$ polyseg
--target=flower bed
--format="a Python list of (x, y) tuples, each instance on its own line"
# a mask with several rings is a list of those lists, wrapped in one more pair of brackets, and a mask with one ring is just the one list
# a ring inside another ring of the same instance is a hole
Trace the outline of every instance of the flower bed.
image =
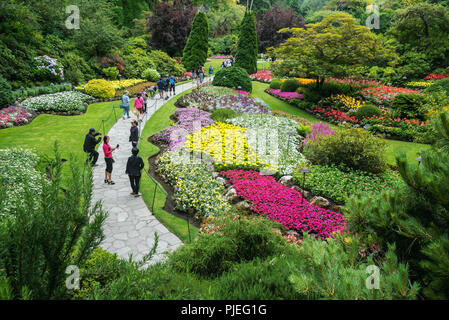
[(304, 142), (305, 145), (307, 145), (308, 141), (314, 141), (320, 138), (326, 136), (333, 135), (336, 133), (335, 132), (329, 125), (325, 124), (320, 121), (320, 122), (315, 123), (310, 126), (311, 132), (306, 135)]
[(251, 80), (256, 81), (267, 83), (271, 82), (272, 78), (272, 74), (270, 70), (258, 70), (256, 74), (253, 74), (249, 75), (251, 79)]
[(0, 110), (0, 128), (9, 128), (14, 126), (18, 126), (27, 124), (32, 121), (35, 116), (34, 114), (23, 107), (19, 106), (11, 106)]
[(304, 174), (298, 172), (294, 176), (295, 182), (302, 187), (304, 181), (304, 188), (315, 194), (329, 198), (337, 203), (341, 204), (345, 203), (346, 198), (359, 192), (370, 193), (378, 193), (386, 189), (398, 187), (402, 180), (400, 178), (398, 174), (390, 170), (383, 174), (375, 175), (359, 170), (343, 171), (334, 166), (326, 166), (314, 165), (308, 167), (310, 171), (304, 180)]
[(387, 86), (381, 85), (383, 86), (364, 88), (358, 92), (366, 99), (378, 105), (388, 105), (398, 94), (407, 93), (411, 93), (419, 95), (424, 95), (421, 92), (407, 88)]
[(326, 81), (331, 81), (341, 83), (348, 84), (354, 87), (373, 86), (377, 86), (382, 85), (382, 82), (377, 80), (369, 79), (346, 78), (345, 79), (339, 78), (338, 78), (327, 78)]
[(178, 209), (189, 212), (189, 208), (193, 209), (199, 216), (204, 217), (220, 215), (230, 211), (231, 207), (229, 203), (223, 197), (225, 190), (224, 186), (213, 178), (211, 173), (204, 164), (189, 164), (178, 163), (172, 159), (170, 152), (166, 152), (159, 157), (158, 161), (159, 167), (159, 171), (167, 178), (169, 183), (173, 186), (175, 191), (174, 196), (174, 200)]
[(207, 59), (229, 59), (233, 57), (230, 56), (212, 56)]
[(27, 108), (30, 110), (42, 113), (48, 112), (50, 111), (61, 112), (84, 111), (84, 103), (92, 99), (92, 97), (88, 95), (78, 92), (72, 91), (67, 92), (62, 92), (53, 94), (43, 95), (36, 97), (26, 99), (22, 102), (22, 106)]
[(127, 91), (129, 92), (129, 96), (133, 96), (150, 87), (155, 85), (155, 83), (153, 82), (146, 81), (127, 88), (116, 91), (115, 96), (116, 97), (120, 97), (125, 93), (123, 92)]
[(304, 95), (296, 92), (283, 92), (279, 89), (268, 89), (267, 92), (272, 95), (278, 98), (287, 102), (288, 102), (293, 99), (298, 99), (302, 100), (304, 99)]
[[(127, 79), (125, 80), (116, 80), (108, 81), (113, 87), (115, 90), (119, 90), (127, 88), (145, 82), (147, 82), (147, 80), (143, 79)], [(84, 85), (80, 86), (75, 87), (76, 90), (80, 91), (84, 91)]]
[(442, 79), (449, 78), (449, 74), (430, 74), (423, 79), (428, 80), (438, 80)]
[(321, 239), (333, 237), (333, 233), (342, 231), (346, 227), (346, 222), (343, 215), (312, 205), (306, 201), (298, 191), (281, 185), (272, 177), (268, 176), (264, 176), (255, 171), (236, 170), (220, 171), (220, 174), (226, 178), (230, 179), (236, 191), (238, 196), (250, 202), (253, 210), (258, 214), (266, 217), (271, 220), (279, 222), (286, 228), (295, 230), (301, 233), (306, 232), (317, 235)]
[(411, 81), (413, 82), (409, 82), (405, 85), (408, 87), (420, 89), (422, 89), (426, 88), (434, 83), (433, 81)]
[(313, 114), (322, 119), (336, 124), (344, 122), (348, 122), (352, 124), (358, 124), (359, 120), (354, 116), (350, 116), (343, 112), (329, 107), (325, 107), (318, 105), (314, 105), (312, 111)]

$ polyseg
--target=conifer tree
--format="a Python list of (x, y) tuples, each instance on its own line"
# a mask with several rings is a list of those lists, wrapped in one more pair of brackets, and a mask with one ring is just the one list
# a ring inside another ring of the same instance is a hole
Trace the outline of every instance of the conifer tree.
[(246, 12), (241, 24), (240, 29), (235, 59), (235, 66), (243, 68), (249, 73), (247, 74), (253, 74), (257, 72), (257, 57), (258, 51), (257, 34), (255, 18), (251, 11)]
[(186, 69), (190, 71), (196, 69), (201, 66), (203, 66), (207, 59), (208, 52), (208, 48), (209, 30), (208, 23), (206, 15), (202, 12), (198, 12), (195, 17), (193, 22), (191, 31), (188, 38), (186, 45), (183, 52), (182, 62)]
[[(449, 293), (449, 155), (440, 149), (423, 152), (421, 156), (421, 162), (409, 163), (404, 153), (396, 157), (398, 169), (404, 183), (403, 188), (383, 192), (381, 195), (367, 197), (357, 196), (348, 200), (346, 217), (350, 225), (350, 229), (365, 236), (367, 241), (372, 241), (379, 244), (396, 243), (397, 253), (402, 260), (408, 262), (411, 268), (411, 272), (423, 287), (422, 295), (431, 299), (449, 299)], [(449, 145), (449, 123), (445, 114), (440, 114), (438, 126), (440, 137), (440, 145)]]

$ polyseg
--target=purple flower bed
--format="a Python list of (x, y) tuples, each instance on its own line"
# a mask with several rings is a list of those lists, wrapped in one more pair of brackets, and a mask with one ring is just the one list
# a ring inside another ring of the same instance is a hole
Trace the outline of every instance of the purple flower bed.
[(311, 132), (306, 135), (305, 144), (309, 143), (307, 142), (309, 141), (313, 141), (318, 139), (321, 137), (325, 136), (334, 135), (335, 131), (327, 124), (325, 124), (320, 121), (319, 123), (313, 123), (311, 127)]
[(207, 127), (215, 122), (210, 117), (211, 113), (197, 108), (183, 108), (175, 111), (175, 115), (176, 115), (178, 119), (178, 123), (174, 125), (163, 130), (154, 137), (158, 140), (164, 142), (169, 145), (169, 150), (174, 150), (172, 149), (178, 148), (184, 145), (186, 136), (198, 130), (203, 127)]
[(0, 110), (0, 128), (6, 128), (26, 124), (30, 122), (34, 115), (25, 108), (20, 106), (11, 106)]
[(286, 100), (297, 99), (304, 99), (304, 95), (300, 94), (296, 92), (283, 92), (279, 89), (269, 89), (268, 92), (274, 95)]

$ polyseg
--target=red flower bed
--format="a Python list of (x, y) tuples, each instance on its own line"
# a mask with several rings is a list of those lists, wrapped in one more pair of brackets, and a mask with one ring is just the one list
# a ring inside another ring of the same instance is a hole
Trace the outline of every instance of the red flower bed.
[(256, 74), (251, 74), (250, 76), (251, 80), (255, 80), (263, 82), (271, 82), (272, 78), (272, 75), (270, 70), (258, 70)]
[(274, 177), (261, 175), (260, 173), (252, 170), (229, 170), (220, 172), (221, 175), (231, 180), (238, 196), (250, 202), (254, 211), (260, 215), (265, 216), (271, 220), (279, 222), (288, 229), (292, 229), (301, 233), (306, 232), (314, 234), (323, 239), (333, 236), (333, 232), (339, 232), (345, 228), (346, 222), (343, 215), (312, 205), (306, 201), (298, 191), (282, 185), (277, 182)]
[(363, 95), (366, 99), (371, 101), (379, 105), (383, 104), (388, 105), (398, 94), (405, 93), (411, 93), (419, 95), (423, 94), (421, 92), (407, 88), (387, 86), (381, 85), (383, 86), (364, 88), (358, 92)]
[(428, 80), (438, 80), (442, 79), (449, 78), (449, 74), (430, 74), (423, 79)]
[(317, 105), (313, 106), (313, 113), (318, 115), (325, 119), (330, 121), (333, 122), (341, 122), (345, 121), (354, 124), (356, 124), (360, 121), (354, 116), (350, 116), (343, 112), (329, 107), (315, 106)]

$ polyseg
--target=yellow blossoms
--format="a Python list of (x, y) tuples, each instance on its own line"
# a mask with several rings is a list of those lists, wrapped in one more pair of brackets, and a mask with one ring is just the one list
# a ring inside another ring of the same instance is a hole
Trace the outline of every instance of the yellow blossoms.
[[(301, 78), (293, 78), (299, 81), (302, 85), (306, 85), (310, 83), (315, 83), (316, 81), (315, 79)], [(284, 82), (289, 79), (281, 79), (281, 82)]]

